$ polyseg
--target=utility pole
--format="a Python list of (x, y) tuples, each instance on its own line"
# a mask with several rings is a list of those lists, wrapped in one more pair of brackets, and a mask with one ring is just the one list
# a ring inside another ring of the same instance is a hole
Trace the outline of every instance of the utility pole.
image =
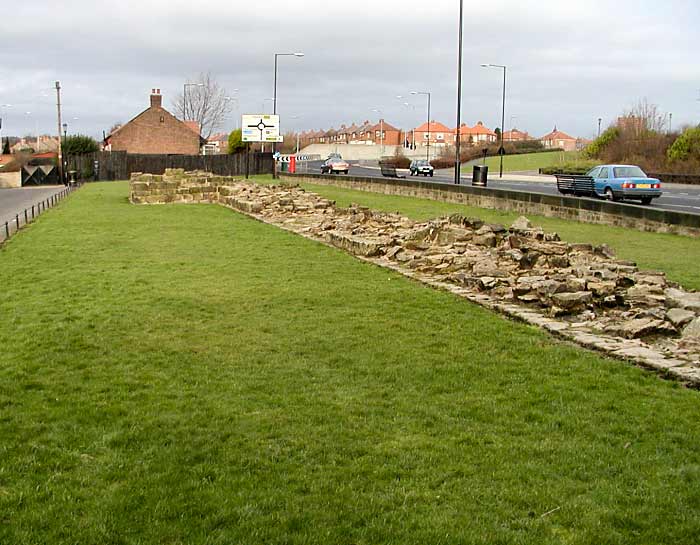
[(58, 132), (57, 130), (58, 138), (58, 158), (59, 178), (61, 183), (65, 183), (64, 170), (61, 136), (62, 125), (61, 106), (61, 92), (60, 81), (55, 81), (55, 87), (57, 95), (57, 124)]

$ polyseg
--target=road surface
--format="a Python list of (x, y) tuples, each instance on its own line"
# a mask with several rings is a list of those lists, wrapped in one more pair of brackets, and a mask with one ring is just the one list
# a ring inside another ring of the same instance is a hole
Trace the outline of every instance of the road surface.
[[(650, 206), (661, 209), (687, 213), (700, 214), (700, 186), (694, 185), (672, 184), (662, 184), (663, 195), (659, 198), (654, 200)], [(505, 173), (502, 180), (489, 172), (488, 187), (495, 189), (504, 189), (520, 191), (531, 193), (541, 193), (559, 195), (554, 177), (531, 177), (540, 180), (534, 181), (527, 180), (522, 177)], [(349, 174), (354, 176), (373, 177), (383, 177), (378, 167), (361, 166), (350, 161), (351, 166)], [(435, 171), (434, 177), (413, 177), (407, 176), (407, 179), (424, 179), (428, 181), (443, 183), (454, 183), (454, 176), (453, 171)], [(323, 161), (309, 162), (309, 173), (320, 174), (320, 167)], [(462, 173), (462, 184), (467, 185), (471, 184), (471, 176)], [(625, 201), (625, 204), (643, 206), (634, 201)]]
[(0, 241), (5, 239), (5, 222), (10, 222), (10, 232), (15, 232), (15, 219), (16, 215), (22, 215), (20, 224), (24, 225), (24, 210), (34, 205), (63, 190), (64, 186), (46, 186), (4, 189), (0, 189)]

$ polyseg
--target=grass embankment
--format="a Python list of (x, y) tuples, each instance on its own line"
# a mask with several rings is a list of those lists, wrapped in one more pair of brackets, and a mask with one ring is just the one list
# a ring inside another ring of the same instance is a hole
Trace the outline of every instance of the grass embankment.
[(0, 254), (3, 282), (0, 316), (0, 543), (97, 543), (396, 544), (689, 543), (700, 533), (700, 422), (697, 418), (698, 394), (633, 367), (551, 340), (547, 335), (334, 250), (219, 207), (206, 205), (130, 206), (125, 183), (90, 184), (10, 241)]
[[(504, 172), (536, 172), (541, 168), (564, 165), (588, 164), (589, 162), (581, 157), (580, 152), (571, 152), (554, 151), (547, 152), (513, 155), (506, 155), (504, 158)], [(485, 162), (489, 167), (489, 172), (496, 172), (500, 167), (500, 157), (488, 157)], [(478, 160), (471, 163), (463, 168), (464, 171), (471, 171), (473, 164), (482, 164), (482, 160)]]
[[(676, 235), (642, 232), (630, 229), (583, 223), (528, 214), (529, 219), (536, 225), (542, 226), (545, 230), (559, 233), (562, 239), (569, 242), (607, 244), (614, 249), (620, 259), (635, 261), (641, 268), (665, 271), (670, 279), (681, 284), (687, 289), (700, 290), (700, 276), (696, 265), (700, 260), (700, 239)], [(379, 210), (401, 213), (414, 219), (423, 220), (455, 213), (481, 218), (488, 222), (510, 225), (520, 214), (465, 206), (457, 204), (409, 197), (392, 196), (322, 185), (303, 183), (303, 187), (336, 201), (340, 206), (347, 206), (353, 202)], [(273, 183), (271, 176), (259, 176), (254, 179), (259, 183)]]

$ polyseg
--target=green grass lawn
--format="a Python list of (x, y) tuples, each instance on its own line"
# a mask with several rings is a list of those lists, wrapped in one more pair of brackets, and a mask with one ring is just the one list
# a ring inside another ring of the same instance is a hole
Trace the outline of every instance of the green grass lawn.
[[(545, 334), (337, 251), (213, 205), (129, 206), (126, 183), (89, 184), (10, 241), (0, 252), (3, 285), (0, 300), (0, 531), (1, 544), (458, 544), (673, 544), (694, 542), (700, 532), (700, 429), (698, 393), (634, 367), (553, 340)], [(415, 202), (413, 213), (427, 213), (426, 203)]]
[[(534, 215), (527, 215), (535, 225), (542, 226), (545, 230), (559, 233), (562, 239), (569, 242), (607, 244), (615, 250), (618, 258), (635, 261), (643, 269), (665, 271), (670, 279), (681, 284), (687, 289), (700, 290), (700, 275), (696, 265), (700, 260), (700, 240), (683, 236), (643, 232), (630, 229), (583, 223)], [(336, 201), (340, 206), (347, 206), (353, 202), (379, 210), (401, 213), (414, 219), (421, 220), (458, 213), (481, 218), (485, 221), (510, 225), (519, 214), (424, 199), (387, 195), (346, 189), (337, 187), (303, 183), (303, 187)], [(254, 179), (259, 183), (273, 183), (271, 176), (259, 176)]]
[[(559, 165), (576, 163), (580, 158), (580, 152), (571, 152), (554, 151), (547, 152), (513, 155), (506, 155), (504, 158), (504, 172), (536, 171), (540, 168)], [(500, 167), (500, 157), (490, 157), (486, 159), (486, 163), (489, 167), (490, 172), (497, 171)], [(462, 170), (471, 172), (472, 166), (467, 164)], [(473, 164), (482, 164), (482, 161), (477, 161)]]

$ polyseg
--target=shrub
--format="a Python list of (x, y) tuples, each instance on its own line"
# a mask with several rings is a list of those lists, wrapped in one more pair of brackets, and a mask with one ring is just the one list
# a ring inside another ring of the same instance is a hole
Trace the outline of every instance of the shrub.
[(620, 130), (616, 127), (610, 127), (605, 131), (596, 139), (587, 146), (583, 152), (583, 155), (590, 158), (600, 158), (604, 150), (605, 150), (620, 137)]
[(396, 168), (403, 168), (405, 169), (410, 167), (411, 160), (405, 156), (401, 147), (397, 147), (394, 154), (390, 160), (390, 164)]
[(83, 135), (73, 135), (65, 138), (63, 145), (63, 155), (80, 155), (99, 151), (99, 145), (93, 138)]
[(669, 148), (667, 152), (668, 159), (672, 162), (676, 162), (694, 160), (700, 160), (700, 127), (686, 129)]
[(242, 141), (242, 129), (234, 129), (230, 134), (228, 140), (228, 153), (231, 154), (238, 153), (246, 149), (246, 143)]

